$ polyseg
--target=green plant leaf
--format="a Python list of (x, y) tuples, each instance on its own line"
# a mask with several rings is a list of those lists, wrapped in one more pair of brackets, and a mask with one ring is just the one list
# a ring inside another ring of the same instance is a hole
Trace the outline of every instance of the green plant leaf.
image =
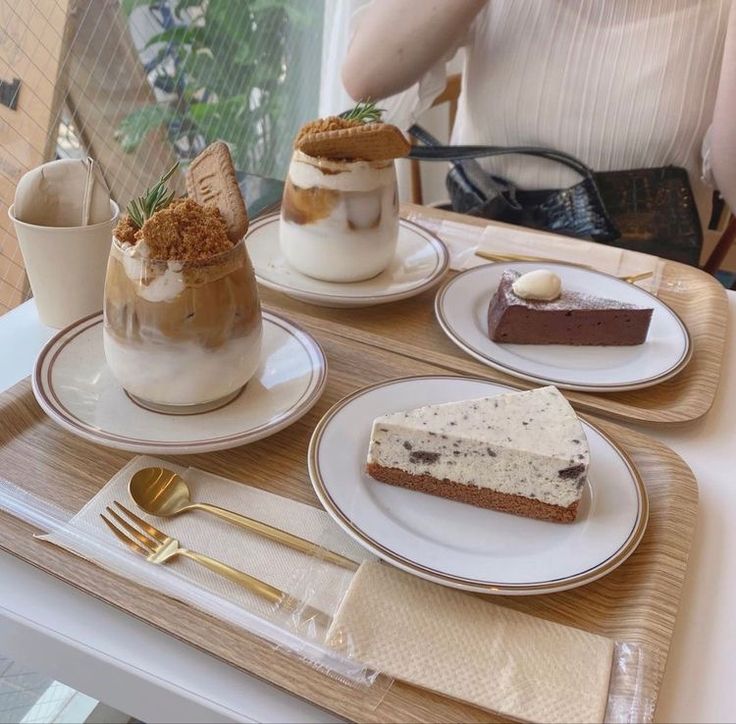
[(236, 50), (233, 60), (240, 65), (252, 64), (257, 62), (259, 53), (257, 48), (254, 44), (244, 43)]
[(236, 96), (223, 101), (212, 103), (193, 103), (189, 108), (188, 114), (195, 122), (197, 126), (209, 140), (236, 140), (240, 132), (252, 124), (253, 118), (249, 118), (251, 124), (244, 124), (244, 117), (247, 111), (247, 99), (243, 96)]
[(121, 0), (120, 5), (123, 12), (126, 16), (130, 16), (133, 11), (138, 7), (146, 6), (147, 7), (151, 5), (151, 0)]
[(168, 105), (159, 104), (142, 107), (127, 115), (120, 123), (116, 135), (124, 151), (128, 153), (137, 149), (148, 133), (172, 121), (176, 114)]
[(302, 25), (309, 25), (313, 19), (313, 14), (309, 12), (310, 3), (298, 2), (293, 2), (293, 0), (252, 0), (251, 6), (254, 14), (258, 13), (271, 12), (275, 10), (283, 11), (288, 17), (289, 21)]
[(177, 45), (193, 45), (201, 41), (202, 36), (202, 32), (201, 28), (194, 26), (177, 26), (165, 30), (152, 36), (145, 44), (145, 48), (149, 48), (160, 43), (171, 43)]
[[(303, 59), (313, 57), (313, 50), (320, 43), (324, 0), (164, 0), (180, 23), (189, 23), (157, 34), (147, 42), (154, 50), (153, 70), (158, 86), (174, 96), (174, 100), (134, 111), (122, 122), (116, 135), (127, 150), (138, 147), (153, 128), (165, 126), (171, 143), (184, 155), (202, 144), (220, 139), (230, 143), (234, 161), (239, 168), (259, 174), (281, 176), (285, 173), (291, 151), (291, 141), (301, 124), (316, 115), (317, 97), (314, 72)], [(152, 6), (161, 0), (119, 0), (131, 9), (143, 5)]]
[(162, 175), (154, 186), (149, 188), (140, 196), (131, 201), (127, 208), (127, 212), (135, 226), (140, 229), (144, 225), (145, 221), (158, 211), (167, 207), (175, 196), (175, 192), (167, 190), (166, 183), (176, 171), (179, 166), (178, 160), (169, 170)]
[(239, 34), (252, 32), (255, 21), (253, 10), (253, 0), (241, 0), (237, 3), (230, 0), (208, 0), (205, 15), (206, 22), (204, 26), (211, 30), (215, 29), (222, 34), (237, 38)]
[(199, 8), (202, 4), (202, 0), (178, 0), (174, 8), (174, 15), (180, 20), (184, 17), (184, 13), (191, 8)]
[(340, 117), (349, 120), (355, 120), (364, 123), (379, 122), (385, 110), (377, 107), (374, 101), (368, 100), (358, 102), (351, 110), (340, 113)]

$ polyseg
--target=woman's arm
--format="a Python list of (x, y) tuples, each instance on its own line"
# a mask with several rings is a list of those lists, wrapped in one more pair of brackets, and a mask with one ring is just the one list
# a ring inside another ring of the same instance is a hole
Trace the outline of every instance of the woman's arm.
[(487, 0), (375, 0), (362, 14), (342, 69), (343, 84), (353, 99), (380, 99), (402, 91), (414, 84), (440, 59), (445, 56), (470, 25)]
[(711, 158), (712, 170), (716, 185), (732, 212), (736, 215), (736, 4), (731, 8), (725, 42), (724, 52), (711, 132)]

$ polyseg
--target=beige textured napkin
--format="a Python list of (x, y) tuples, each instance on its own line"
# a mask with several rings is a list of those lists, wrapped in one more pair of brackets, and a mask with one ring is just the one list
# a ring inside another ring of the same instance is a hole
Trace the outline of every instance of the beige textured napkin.
[[(131, 553), (123, 557), (108, 555), (110, 546), (116, 554), (127, 549), (106, 528), (99, 516), (115, 499), (191, 549), (209, 555), (280, 588), (328, 614), (333, 614), (349, 585), (352, 572), (306, 555), (252, 533), (204, 512), (196, 511), (168, 519), (156, 518), (142, 513), (129, 498), (127, 488), (130, 477), (138, 469), (149, 466), (165, 466), (181, 474), (190, 485), (193, 501), (210, 503), (239, 512), (305, 538), (359, 562), (371, 558), (363, 549), (342, 533), (323, 510), (192, 468), (185, 468), (148, 456), (133, 457), (69, 522), (66, 528), (43, 537), (50, 542), (66, 548), (115, 572), (126, 574), (121, 568), (121, 563), (142, 561), (153, 582), (159, 579), (163, 571)], [(203, 590), (216, 594), (262, 617), (274, 617), (273, 606), (243, 587), (212, 572), (193, 561), (180, 558), (165, 566)], [(131, 569), (131, 578), (137, 579), (135, 570)]]
[(609, 639), (570, 627), (525, 615), (471, 595), (428, 582), (383, 564), (367, 562), (358, 570), (328, 633), (328, 642), (337, 648), (343, 648), (369, 666), (391, 676), (513, 718), (536, 722), (600, 722), (604, 719), (615, 644)]

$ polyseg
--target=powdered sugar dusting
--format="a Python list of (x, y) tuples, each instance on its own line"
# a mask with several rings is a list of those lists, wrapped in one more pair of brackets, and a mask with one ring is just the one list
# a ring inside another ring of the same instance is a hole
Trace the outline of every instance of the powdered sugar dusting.
[(513, 292), (512, 285), (522, 274), (517, 271), (508, 269), (503, 272), (500, 284), (500, 290), (506, 298), (507, 303), (532, 309), (541, 309), (557, 311), (578, 310), (631, 309), (644, 309), (636, 305), (593, 295), (563, 289), (560, 297), (552, 301), (536, 300), (528, 300), (518, 296)]

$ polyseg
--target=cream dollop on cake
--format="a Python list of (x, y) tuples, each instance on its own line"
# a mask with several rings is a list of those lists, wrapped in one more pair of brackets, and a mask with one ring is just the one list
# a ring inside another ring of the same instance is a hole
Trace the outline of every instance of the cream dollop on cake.
[(555, 387), (544, 388), (464, 401), (426, 406), (382, 416), (374, 420), (367, 460), (367, 472), (377, 480), (479, 506), (530, 517), (563, 522), (574, 521), (587, 477), (590, 454), (583, 427), (571, 406)]
[(521, 275), (512, 285), (513, 292), (518, 296), (524, 299), (533, 300), (553, 301), (561, 295), (562, 286), (560, 277), (556, 274), (548, 270), (540, 269)]

